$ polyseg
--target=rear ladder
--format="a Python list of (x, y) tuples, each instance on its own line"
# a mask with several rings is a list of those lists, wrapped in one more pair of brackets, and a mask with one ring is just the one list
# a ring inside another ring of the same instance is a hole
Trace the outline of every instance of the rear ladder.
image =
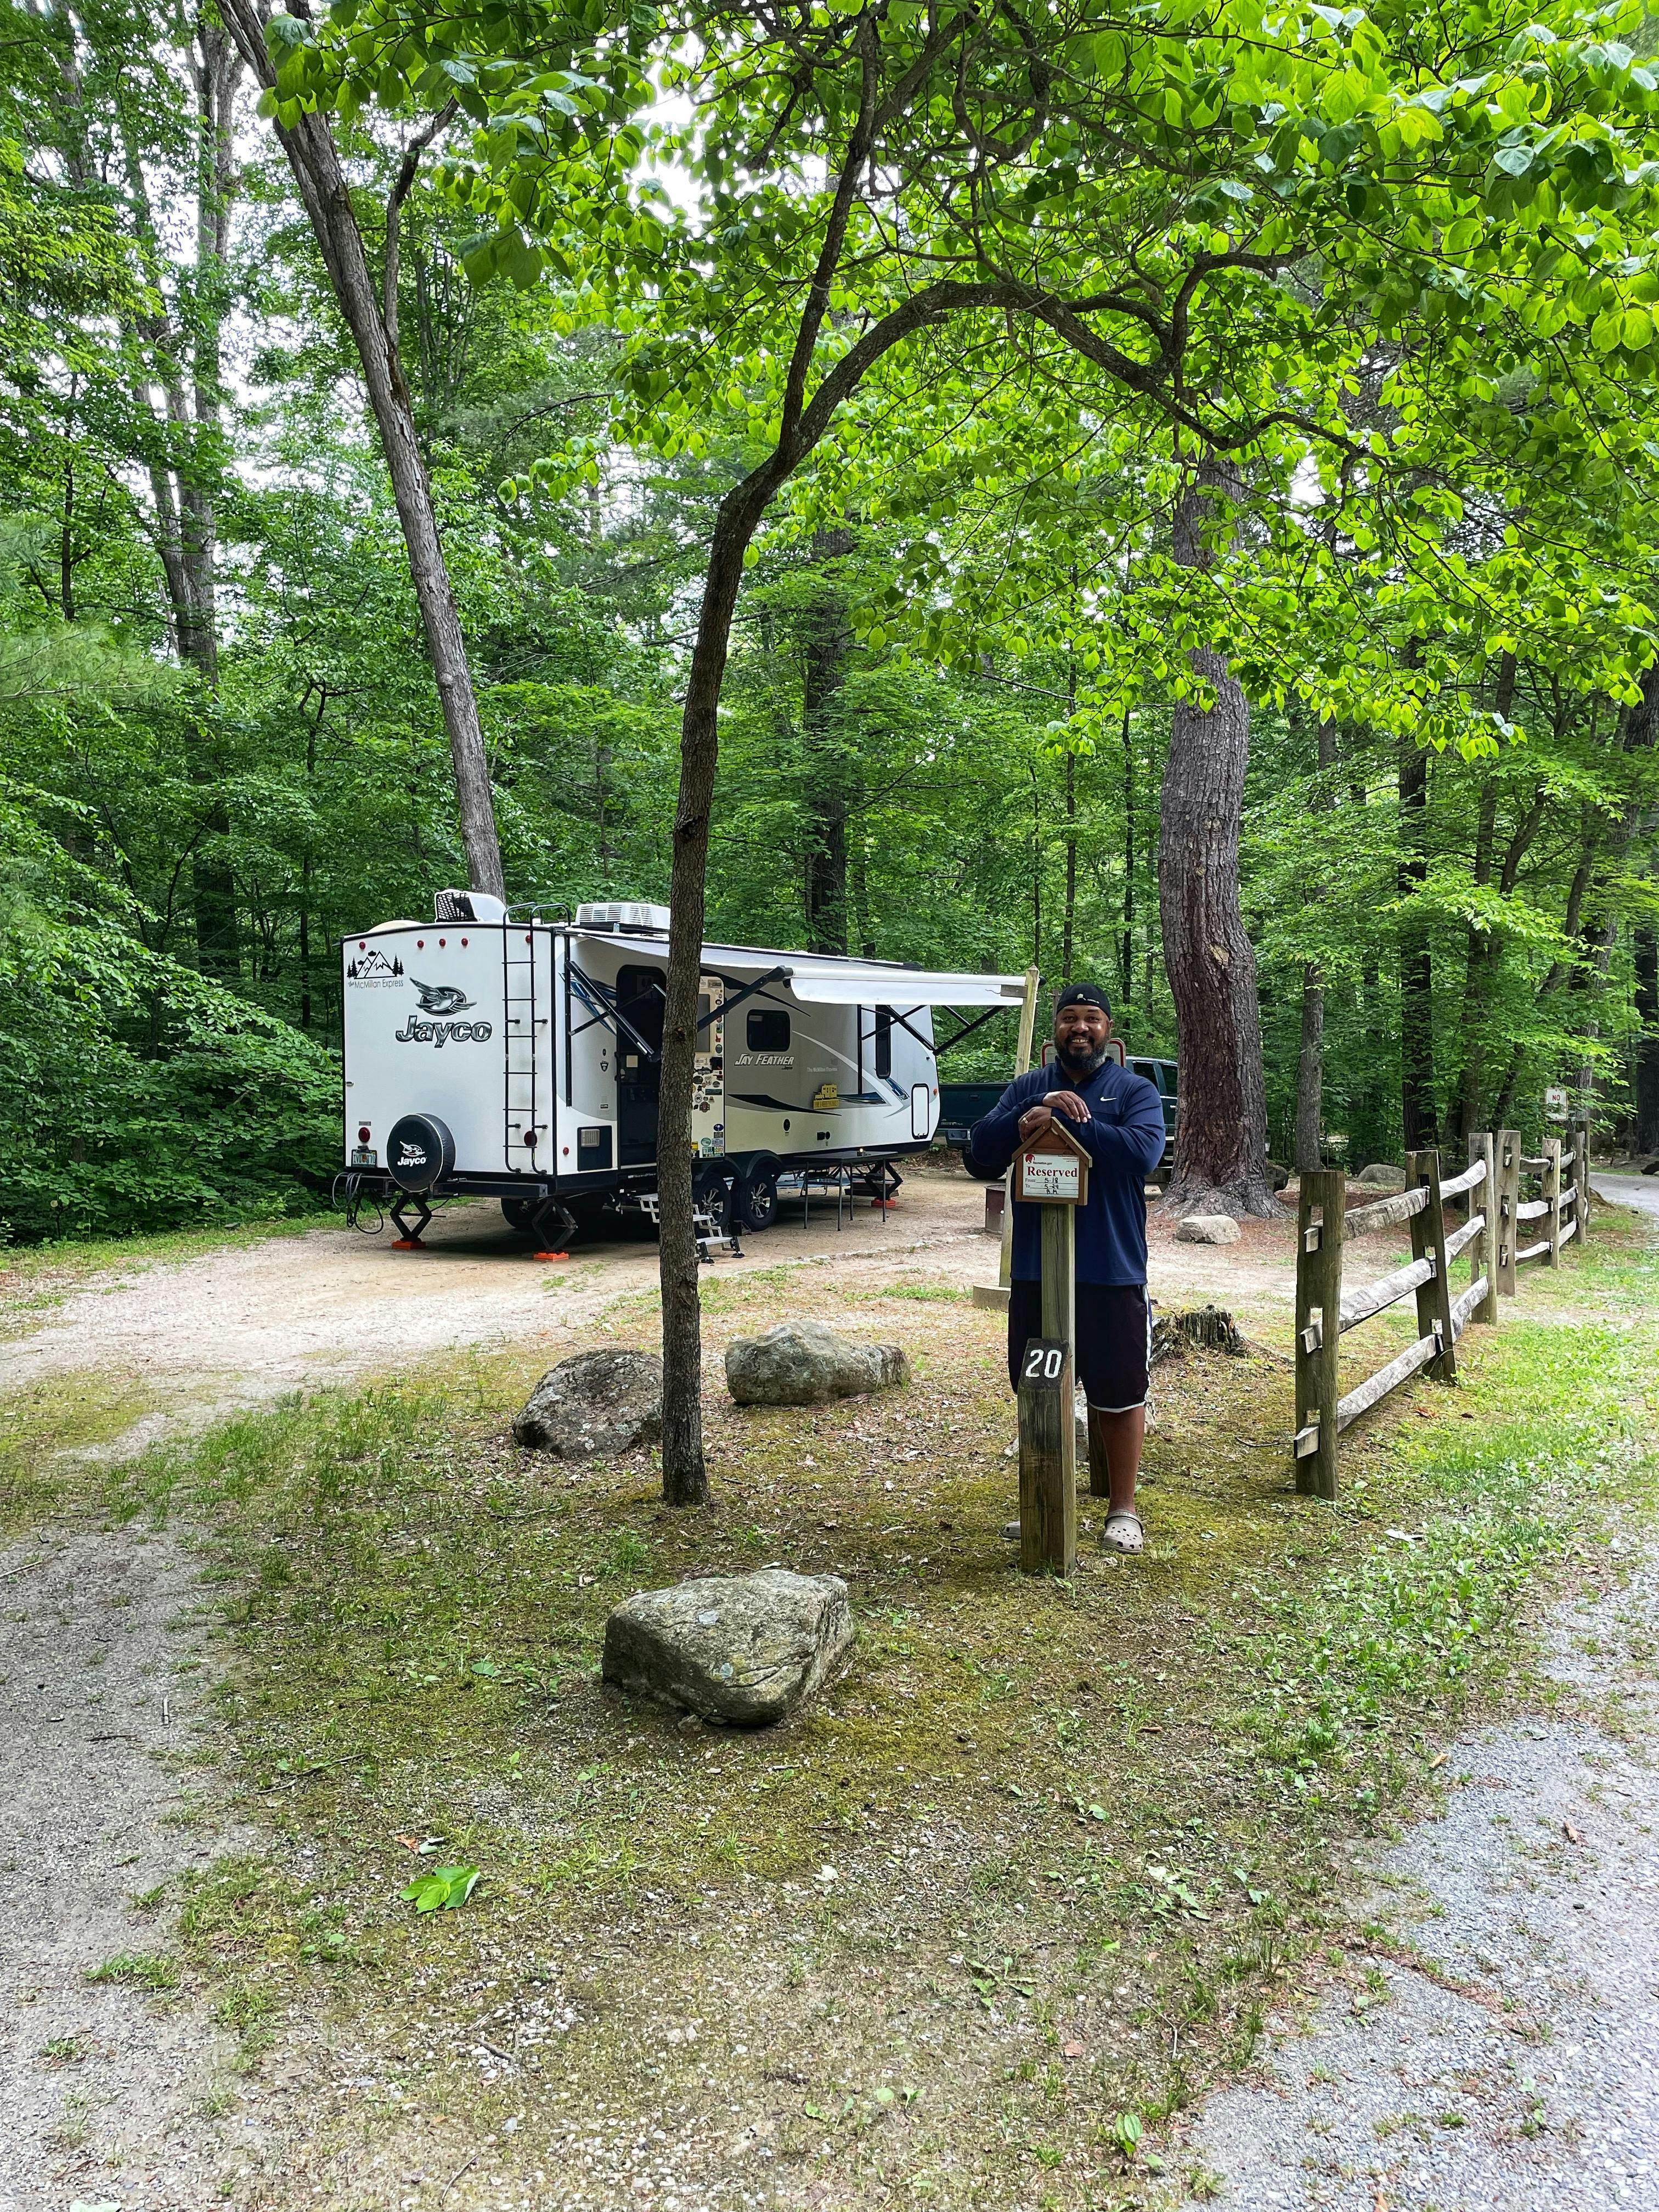
[[(552, 1171), (551, 1117), (544, 1123), (540, 1115), (541, 1079), (534, 932), (507, 923), (502, 926), (502, 1001), (506, 1035), (504, 1042), (504, 1162), (509, 1171)], [(533, 1147), (525, 1144), (526, 1133), (533, 1130), (538, 1141)]]

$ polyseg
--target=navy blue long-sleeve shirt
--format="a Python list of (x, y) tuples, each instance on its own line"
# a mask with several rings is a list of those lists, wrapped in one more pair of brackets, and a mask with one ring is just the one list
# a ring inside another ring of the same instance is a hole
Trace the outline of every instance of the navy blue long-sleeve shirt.
[[(1166, 1133), (1160, 1096), (1151, 1082), (1108, 1060), (1095, 1073), (1079, 1082), (1067, 1076), (1060, 1062), (1016, 1077), (992, 1111), (972, 1127), (969, 1147), (980, 1166), (994, 1173), (1006, 1171), (1019, 1146), (1018, 1123), (1022, 1115), (1054, 1090), (1073, 1089), (1091, 1109), (1089, 1120), (1079, 1122), (1057, 1114), (1064, 1129), (1086, 1148), (1091, 1158), (1087, 1202), (1076, 1210), (1076, 1280), (1103, 1285), (1143, 1285), (1146, 1279), (1145, 1181), (1163, 1158)], [(1012, 1274), (1017, 1281), (1036, 1281), (1041, 1278), (1040, 1206), (1015, 1202)]]

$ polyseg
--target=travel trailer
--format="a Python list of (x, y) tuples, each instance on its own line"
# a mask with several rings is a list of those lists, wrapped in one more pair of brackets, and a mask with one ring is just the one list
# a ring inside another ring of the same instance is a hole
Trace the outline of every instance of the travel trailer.
[[(508, 1223), (546, 1244), (563, 1243), (610, 1212), (656, 1214), (659, 1091), (668, 943), (668, 909), (635, 902), (582, 905), (572, 922), (518, 917), (483, 893), (441, 891), (432, 924), (393, 920), (343, 941), (344, 1162), (349, 1200), (381, 1192), (405, 1241), (417, 1239), (435, 1195), (498, 1197)], [(702, 1228), (711, 1237), (769, 1226), (777, 1213), (779, 1177), (838, 1169), (854, 1187), (881, 1197), (897, 1183), (896, 1161), (928, 1147), (940, 1115), (933, 1008), (985, 1009), (957, 1035), (1023, 1001), (1023, 976), (932, 973), (891, 963), (708, 943), (702, 954), (697, 1057), (689, 1141)]]

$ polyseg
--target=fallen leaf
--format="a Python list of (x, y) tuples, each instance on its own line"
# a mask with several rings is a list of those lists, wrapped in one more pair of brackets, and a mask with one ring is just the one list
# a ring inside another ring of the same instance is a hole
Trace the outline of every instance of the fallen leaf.
[(1570, 1821), (1564, 1821), (1563, 1829), (1566, 1840), (1576, 1846), (1583, 1844), (1583, 1832)]

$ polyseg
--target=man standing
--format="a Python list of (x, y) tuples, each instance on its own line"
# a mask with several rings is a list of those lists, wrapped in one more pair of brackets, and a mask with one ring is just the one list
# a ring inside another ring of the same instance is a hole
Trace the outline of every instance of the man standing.
[[(1075, 1370), (1086, 1396), (1091, 1489), (1110, 1495), (1104, 1540), (1109, 1548), (1133, 1553), (1143, 1549), (1144, 1532), (1134, 1506), (1149, 1386), (1150, 1310), (1146, 1291), (1146, 1179), (1162, 1158), (1166, 1133), (1161, 1102), (1154, 1085), (1120, 1066), (1107, 1049), (1112, 1030), (1110, 1004), (1098, 987), (1080, 983), (1065, 988), (1056, 1000), (1054, 1031), (1057, 1061), (1015, 1078), (994, 1109), (970, 1131), (969, 1149), (980, 1167), (994, 1174), (1006, 1170), (1017, 1151), (1060, 1116), (1091, 1156), (1088, 1203), (1076, 1210)], [(1010, 1380), (1016, 1389), (1025, 1344), (1042, 1332), (1040, 1207), (1015, 1203), (1008, 1347)]]

